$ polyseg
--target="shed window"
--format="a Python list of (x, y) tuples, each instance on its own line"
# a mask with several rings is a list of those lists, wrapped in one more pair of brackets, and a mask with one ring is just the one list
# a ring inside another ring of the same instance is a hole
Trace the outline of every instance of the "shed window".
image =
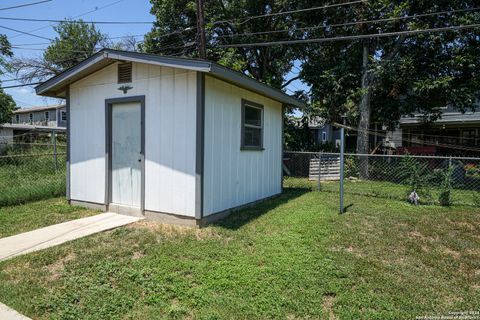
[(132, 82), (132, 63), (128, 62), (126, 63), (119, 63), (118, 66), (118, 83), (127, 83)]
[(327, 133), (326, 132), (322, 132), (322, 141), (325, 142), (327, 141)]
[(263, 150), (263, 105), (252, 102), (246, 100), (242, 100), (242, 135), (241, 148), (248, 150)]
[(49, 111), (45, 111), (45, 120), (49, 121), (48, 120), (50, 119), (50, 115)]
[(15, 116), (15, 123), (19, 123), (20, 122), (19, 117), (19, 116), (17, 113)]
[(61, 120), (63, 121), (67, 121), (67, 116), (66, 111), (61, 111)]
[(29, 120), (32, 124), (33, 120), (33, 113), (29, 113)]

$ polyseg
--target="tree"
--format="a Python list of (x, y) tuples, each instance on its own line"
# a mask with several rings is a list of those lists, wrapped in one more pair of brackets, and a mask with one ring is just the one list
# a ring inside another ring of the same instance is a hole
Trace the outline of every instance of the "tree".
[[(207, 58), (238, 71), (242, 72), (260, 81), (281, 89), (284, 82), (284, 76), (291, 70), (293, 61), (295, 57), (295, 48), (290, 46), (275, 46), (259, 48), (221, 48), (218, 46), (232, 43), (247, 42), (251, 39), (251, 34), (268, 30), (287, 29), (294, 23), (289, 15), (272, 16), (265, 19), (254, 19), (250, 17), (296, 8), (296, 1), (291, 0), (229, 1), (212, 0), (206, 2), (205, 12), (207, 43)], [(194, 0), (151, 0), (152, 6), (151, 12), (156, 18), (153, 29), (146, 35), (142, 48), (145, 52), (172, 55), (197, 56), (196, 39), (196, 4)], [(279, 34), (264, 33), (255, 36), (265, 41), (273, 41), (282, 39), (285, 35)]]
[[(332, 42), (308, 45), (303, 52), (301, 77), (312, 86), (312, 99), (319, 102), (320, 106), (332, 121), (338, 121), (341, 115), (346, 113), (358, 129), (357, 153), (368, 153), (368, 131), (372, 120), (387, 124), (392, 127), (397, 123), (401, 115), (417, 112), (425, 113), (427, 119), (436, 119), (440, 114), (440, 108), (448, 104), (453, 104), (462, 111), (472, 108), (480, 88), (479, 78), (480, 66), (478, 60), (480, 40), (476, 29), (429, 33), (412, 36), (401, 35), (394, 37)], [(478, 23), (480, 17), (473, 10), (476, 6), (474, 1), (449, 0), (433, 1), (420, 1), (406, 0), (400, 1), (378, 0), (325, 10), (323, 15), (308, 13), (303, 15), (302, 20), (309, 25), (315, 24), (319, 27), (307, 31), (308, 38), (329, 37), (364, 34), (373, 34), (406, 30), (412, 30)], [(439, 11), (446, 12), (442, 14), (424, 16), (415, 19), (406, 17)], [(384, 19), (376, 23), (357, 22)], [(364, 168), (363, 176), (368, 172), (368, 164)], [(464, 9), (464, 11), (454, 13), (448, 11)], [(350, 21), (358, 23), (344, 24)]]
[[(10, 122), (12, 113), (16, 108), (16, 104), (10, 95), (5, 93), (3, 88), (0, 88), (0, 124)], [(7, 57), (11, 57), (13, 54), (11, 50), (11, 46), (6, 36), (7, 35), (0, 35), (0, 74), (4, 74), (7, 69), (8, 71), (10, 67), (5, 58)]]
[(48, 46), (41, 57), (29, 58), (18, 58), (13, 60), (12, 64), (18, 75), (24, 83), (29, 83), (35, 80), (40, 81), (60, 73), (92, 55), (101, 48), (110, 44), (107, 40), (107, 36), (101, 32), (92, 24), (81, 21), (79, 22), (61, 22), (53, 28), (57, 34), (51, 45)]

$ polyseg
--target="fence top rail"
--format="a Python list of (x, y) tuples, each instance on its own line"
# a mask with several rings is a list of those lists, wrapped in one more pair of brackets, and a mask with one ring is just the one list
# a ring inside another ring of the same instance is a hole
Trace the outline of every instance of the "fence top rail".
[(6, 155), (0, 156), (0, 159), (4, 158), (8, 158), (25, 157), (30, 157), (43, 156), (66, 155), (66, 153), (64, 152), (60, 153), (50, 153), (32, 154), (22, 154), (10, 155)]
[[(480, 157), (471, 157), (437, 156), (414, 155), (395, 155), (373, 154), (365, 154), (349, 153), (345, 153), (346, 156), (354, 156), (377, 157), (382, 157), (386, 158), (393, 157), (401, 158), (409, 156), (410, 157), (415, 158), (438, 159), (442, 159), (463, 160), (471, 160), (480, 161)], [(340, 153), (322, 152), (317, 152), (295, 151), (284, 151), (284, 154), (300, 154), (319, 155), (323, 155), (340, 156)]]

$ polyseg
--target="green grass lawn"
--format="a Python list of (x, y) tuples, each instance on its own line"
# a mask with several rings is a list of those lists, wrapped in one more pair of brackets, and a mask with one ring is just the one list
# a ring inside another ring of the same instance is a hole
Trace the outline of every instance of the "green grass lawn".
[[(345, 179), (344, 186), (344, 191), (346, 194), (361, 195), (397, 200), (406, 200), (411, 191), (407, 185), (383, 181), (366, 180), (364, 181), (356, 179), (353, 180)], [(457, 205), (480, 206), (480, 190), (469, 190), (454, 188), (451, 191), (451, 197), (452, 205)], [(318, 181), (311, 181), (306, 178), (286, 177), (284, 185), (288, 188), (295, 188), (311, 190), (317, 190), (318, 186)], [(418, 191), (420, 198), (420, 203), (427, 204), (439, 204), (439, 199), (440, 191), (438, 187), (431, 186)], [(335, 193), (339, 194), (339, 188), (340, 186), (338, 181), (322, 181), (320, 187), (322, 191)]]
[(480, 303), (480, 209), (469, 207), (412, 206), (404, 202), (348, 194), (346, 201), (354, 204), (345, 215), (338, 215), (338, 198), (327, 192), (308, 192), (289, 189), (284, 195), (238, 213), (220, 224), (197, 230), (141, 222), (0, 263), (0, 301), (35, 319), (152, 319), (175, 318), (226, 319), (290, 318), (359, 319), (413, 319), (418, 316), (447, 314), (452, 311), (478, 310)]
[(0, 156), (0, 207), (10, 205), (25, 203), (36, 200), (47, 199), (53, 197), (64, 196), (66, 188), (66, 175), (65, 154), (62, 154), (57, 157), (57, 168), (52, 155), (35, 155), (25, 154), (25, 156)]
[(65, 198), (62, 197), (28, 203), (23, 205), (0, 207), (0, 238), (9, 236), (32, 230), (50, 225), (59, 223), (74, 219), (97, 214), (98, 212), (74, 206), (69, 206)]

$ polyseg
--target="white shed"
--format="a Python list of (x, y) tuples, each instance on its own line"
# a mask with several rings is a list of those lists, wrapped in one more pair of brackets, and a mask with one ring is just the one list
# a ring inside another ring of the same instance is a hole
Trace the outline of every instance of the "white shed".
[(303, 102), (241, 74), (209, 61), (177, 58), (105, 49), (72, 68), (36, 87), (37, 95), (66, 98), (68, 143), (67, 170), (67, 197), (72, 204), (81, 205), (128, 214), (143, 215), (148, 218), (175, 223), (198, 225), (223, 217), (234, 209), (282, 193), (282, 112), (285, 105), (303, 107)]

